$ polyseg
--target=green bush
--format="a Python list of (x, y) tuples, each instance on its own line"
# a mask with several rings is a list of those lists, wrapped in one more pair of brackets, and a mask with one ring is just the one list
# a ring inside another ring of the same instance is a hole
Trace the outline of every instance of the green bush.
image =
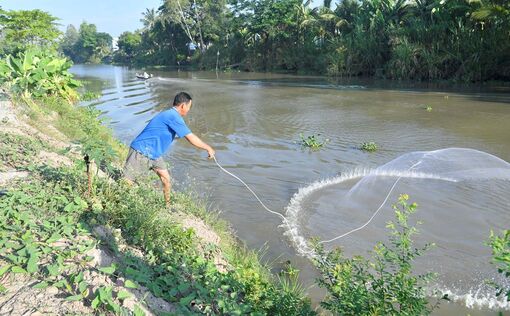
[(20, 53), (17, 57), (10, 55), (6, 56), (5, 59), (0, 61), (0, 83), (5, 83), (13, 93), (27, 97), (32, 97), (39, 98), (45, 96), (57, 96), (68, 100), (69, 102), (77, 100), (78, 96), (74, 89), (80, 85), (78, 81), (74, 80), (72, 74), (67, 71), (71, 66), (71, 62), (64, 58), (59, 58), (50, 52), (33, 49)]
[(327, 253), (321, 246), (317, 246), (317, 256), (314, 260), (315, 265), (319, 270), (321, 274), (318, 284), (327, 290), (328, 294), (321, 306), (337, 315), (418, 315), (429, 314), (437, 305), (429, 306), (426, 294), (425, 287), (433, 277), (431, 273), (415, 276), (412, 272), (412, 262), (426, 251), (430, 245), (419, 248), (414, 248), (412, 237), (418, 233), (417, 229), (409, 225), (408, 217), (416, 211), (416, 203), (408, 204), (408, 195), (401, 195), (397, 205), (393, 205), (396, 221), (391, 221), (386, 225), (390, 230), (390, 245), (379, 242), (371, 252), (372, 260), (359, 256), (348, 259), (344, 258), (339, 248)]

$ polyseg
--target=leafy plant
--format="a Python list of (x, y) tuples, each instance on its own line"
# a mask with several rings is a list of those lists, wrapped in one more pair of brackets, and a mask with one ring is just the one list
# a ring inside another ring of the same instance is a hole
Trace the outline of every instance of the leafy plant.
[[(0, 264), (5, 263), (1, 270), (5, 273), (31, 274), (45, 280), (37, 285), (41, 288), (47, 286), (48, 282), (60, 284), (65, 287), (66, 282), (58, 279), (71, 263), (77, 264), (85, 259), (85, 253), (95, 245), (93, 241), (77, 237), (87, 235), (83, 226), (76, 223), (77, 212), (87, 208), (87, 204), (78, 196), (66, 193), (71, 199), (62, 199), (62, 194), (69, 190), (57, 184), (37, 182), (32, 184), (25, 184), (20, 189), (8, 192), (0, 201), (0, 207), (3, 211), (0, 215)], [(63, 242), (72, 239), (72, 243)]]
[(360, 151), (361, 150), (369, 152), (374, 152), (378, 150), (378, 147), (376, 143), (374, 142), (363, 142), (360, 147)]
[(432, 106), (428, 105), (427, 105), (425, 109), (427, 112), (431, 112), (433, 110)]
[(81, 152), (84, 158), (88, 180), (88, 194), (90, 197), (91, 193), (92, 184), (91, 163), (94, 162), (98, 168), (102, 168), (112, 175), (115, 170), (113, 163), (117, 157), (117, 153), (108, 141), (98, 137), (101, 130), (101, 125), (96, 123), (102, 121), (98, 116), (102, 113), (98, 110), (90, 106), (87, 108), (88, 114), (88, 123), (86, 120), (82, 128), (84, 133), (84, 137), (80, 139), (81, 148)]
[[(491, 230), (491, 233), (489, 241), (489, 245), (492, 249), (492, 263), (497, 266), (498, 272), (502, 275), (507, 279), (510, 278), (510, 230), (504, 230), (501, 235), (496, 235)], [(507, 301), (510, 301), (510, 287), (508, 286), (493, 283), (497, 290), (497, 296), (504, 295), (506, 296)]]
[(56, 95), (70, 101), (77, 100), (78, 96), (74, 88), (80, 86), (79, 82), (73, 79), (73, 76), (68, 71), (72, 64), (65, 58), (58, 58), (50, 52), (31, 49), (21, 53), (16, 57), (8, 55), (4, 60), (0, 61), (0, 83), (7, 83), (11, 90), (16, 94), (22, 95), (26, 98), (32, 96), (37, 97)]
[(302, 147), (306, 147), (311, 149), (314, 150), (318, 150), (322, 148), (328, 141), (329, 143), (329, 139), (321, 140), (319, 136), (322, 134), (304, 136), (303, 133), (300, 133), (301, 142), (300, 142)]
[(420, 248), (414, 248), (412, 237), (418, 233), (417, 229), (408, 223), (409, 216), (415, 212), (417, 205), (413, 203), (409, 204), (407, 195), (400, 195), (398, 204), (393, 206), (395, 213), (395, 221), (388, 222), (387, 226), (390, 231), (390, 244), (378, 243), (371, 252), (371, 260), (358, 256), (351, 258), (345, 258), (339, 248), (327, 253), (321, 245), (316, 247), (318, 256), (314, 260), (314, 264), (319, 270), (321, 274), (318, 284), (327, 290), (328, 294), (325, 300), (321, 302), (321, 306), (337, 315), (418, 315), (429, 314), (438, 304), (430, 306), (427, 297), (425, 287), (434, 276), (430, 273), (415, 276), (412, 271), (412, 262), (430, 248), (430, 244)]

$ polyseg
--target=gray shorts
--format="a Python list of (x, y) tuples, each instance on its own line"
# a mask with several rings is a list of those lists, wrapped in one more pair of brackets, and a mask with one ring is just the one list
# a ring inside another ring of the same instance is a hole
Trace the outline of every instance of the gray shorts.
[(166, 170), (167, 166), (165, 162), (162, 157), (155, 160), (149, 158), (137, 151), (130, 147), (127, 157), (123, 170), (124, 176), (131, 181), (135, 181), (141, 178), (145, 178), (150, 170), (161, 169)]

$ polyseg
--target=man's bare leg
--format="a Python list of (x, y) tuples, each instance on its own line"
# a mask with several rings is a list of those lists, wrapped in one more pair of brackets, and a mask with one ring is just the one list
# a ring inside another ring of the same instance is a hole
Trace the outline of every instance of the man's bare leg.
[(155, 169), (154, 170), (159, 177), (163, 185), (163, 191), (165, 199), (167, 206), (171, 205), (170, 204), (170, 192), (171, 190), (170, 175), (167, 169)]

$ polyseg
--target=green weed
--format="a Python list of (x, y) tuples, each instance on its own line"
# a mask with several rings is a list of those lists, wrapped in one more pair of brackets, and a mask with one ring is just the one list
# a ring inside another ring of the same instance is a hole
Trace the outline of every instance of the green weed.
[[(488, 243), (492, 250), (492, 262), (497, 268), (499, 273), (507, 279), (510, 277), (510, 230), (504, 230), (501, 235), (497, 235), (491, 231), (490, 239)], [(510, 287), (503, 285), (497, 283), (491, 282), (497, 290), (497, 296), (505, 295), (507, 300), (510, 301)]]
[(374, 142), (363, 142), (360, 147), (360, 150), (370, 152), (374, 152), (378, 150), (378, 147), (376, 143)]
[(59, 276), (63, 273), (73, 264), (79, 264), (86, 259), (84, 253), (94, 247), (94, 242), (89, 239), (79, 238), (88, 235), (86, 229), (77, 219), (77, 213), (87, 208), (87, 203), (75, 194), (69, 194), (70, 188), (60, 184), (38, 182), (29, 184), (22, 184), (17, 190), (9, 191), (6, 196), (0, 199), (0, 246), (0, 261), (4, 261), (3, 271), (18, 274), (31, 274), (47, 282), (59, 282)]
[(25, 170), (32, 166), (35, 158), (39, 153), (43, 146), (39, 141), (20, 135), (5, 133), (0, 133), (0, 171), (4, 170), (8, 167), (20, 170)]
[(321, 140), (319, 136), (320, 136), (320, 134), (307, 136), (305, 137), (302, 132), (301, 134), (300, 132), (300, 136), (301, 140), (300, 143), (302, 147), (306, 147), (311, 149), (312, 150), (318, 150), (322, 148), (328, 141), (329, 143), (329, 139)]

